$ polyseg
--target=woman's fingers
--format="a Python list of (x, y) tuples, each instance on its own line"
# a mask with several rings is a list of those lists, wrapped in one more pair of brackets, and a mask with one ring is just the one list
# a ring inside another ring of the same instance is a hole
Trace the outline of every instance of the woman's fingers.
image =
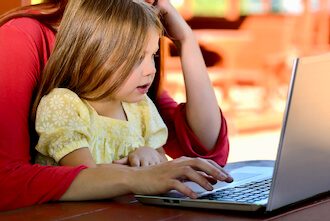
[(213, 187), (206, 177), (204, 176), (200, 173), (192, 168), (188, 166), (184, 166), (186, 167), (183, 167), (181, 172), (181, 176), (184, 176), (185, 180), (189, 180), (194, 182), (198, 184), (206, 190), (210, 191), (213, 190)]
[(225, 170), (215, 163), (211, 163), (212, 161), (199, 158), (191, 158), (189, 163), (190, 163), (192, 167), (196, 170), (200, 170), (200, 171), (204, 172), (209, 175), (220, 181), (232, 182), (233, 180), (233, 179)]
[(179, 192), (186, 196), (191, 197), (189, 198), (196, 199), (198, 197), (196, 193), (187, 186), (178, 180), (173, 180), (171, 186), (170, 184), (170, 189), (174, 189)]
[(224, 181), (228, 182), (232, 182), (233, 180), (233, 179), (229, 173), (222, 167), (212, 160), (207, 160), (208, 162), (220, 170), (225, 174), (227, 175), (227, 179)]
[(199, 171), (199, 173), (207, 179), (211, 184), (211, 185), (215, 185), (217, 182), (216, 178), (215, 180), (212, 176), (210, 176), (203, 172)]

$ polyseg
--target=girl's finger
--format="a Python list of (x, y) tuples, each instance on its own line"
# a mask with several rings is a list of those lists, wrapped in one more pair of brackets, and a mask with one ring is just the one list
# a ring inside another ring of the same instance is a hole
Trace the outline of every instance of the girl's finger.
[(150, 162), (149, 161), (145, 159), (141, 159), (140, 161), (140, 165), (143, 167), (144, 166), (149, 166), (150, 164)]
[(128, 163), (128, 157), (124, 157), (124, 158), (117, 160), (113, 161), (114, 164), (118, 164), (127, 165)]
[(129, 159), (128, 159), (130, 166), (135, 167), (140, 167), (141, 165), (140, 159), (137, 157), (133, 156), (129, 156)]

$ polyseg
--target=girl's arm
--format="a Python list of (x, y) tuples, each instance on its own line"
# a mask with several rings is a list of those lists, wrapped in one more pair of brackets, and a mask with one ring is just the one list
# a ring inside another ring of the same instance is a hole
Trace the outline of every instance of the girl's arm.
[(81, 148), (74, 151), (70, 153), (65, 156), (59, 161), (59, 165), (64, 166), (78, 166), (83, 164), (84, 165), (88, 167), (93, 168), (97, 167), (97, 166), (93, 159), (92, 155), (87, 147), (83, 148)]
[(213, 148), (217, 141), (221, 127), (221, 115), (213, 88), (207, 72), (206, 66), (203, 59), (198, 43), (191, 29), (174, 7), (170, 4), (169, 0), (159, 0), (157, 6), (163, 15), (166, 31), (169, 36), (173, 41), (179, 50), (184, 78), (186, 90), (187, 103), (186, 104), (186, 116), (188, 124), (205, 147), (210, 150)]
[(226, 164), (229, 151), (229, 145), (227, 127), (226, 123), (226, 119), (222, 116), (220, 133), (219, 133), (217, 142), (213, 149), (209, 150), (201, 143), (199, 139), (191, 129), (187, 122), (186, 115), (185, 104), (181, 104), (179, 105), (170, 97), (166, 91), (164, 91), (157, 97), (157, 104), (163, 119), (168, 128), (169, 136), (164, 148), (166, 152), (169, 156), (173, 158), (177, 158), (183, 156), (196, 157), (200, 157), (206, 159), (210, 159), (216, 162), (220, 165), (224, 166)]

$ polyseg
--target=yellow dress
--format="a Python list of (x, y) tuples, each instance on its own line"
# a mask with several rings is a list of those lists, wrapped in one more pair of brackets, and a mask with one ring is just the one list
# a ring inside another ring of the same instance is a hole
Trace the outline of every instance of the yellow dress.
[(95, 163), (112, 163), (112, 161), (127, 156), (130, 151), (142, 146), (147, 146), (153, 148), (158, 148), (164, 145), (167, 139), (168, 133), (167, 129), (154, 104), (147, 96), (141, 101), (137, 103), (121, 103), (127, 116), (127, 121), (110, 118), (98, 115), (96, 111), (84, 100), (80, 98), (73, 92), (67, 89), (61, 88), (55, 88), (47, 95), (42, 98), (37, 110), (36, 123), (36, 130), (39, 136), (39, 140), (36, 149), (39, 153), (36, 158), (36, 163), (44, 165), (57, 165), (59, 161), (66, 155), (73, 151), (84, 147), (88, 147), (93, 157)]

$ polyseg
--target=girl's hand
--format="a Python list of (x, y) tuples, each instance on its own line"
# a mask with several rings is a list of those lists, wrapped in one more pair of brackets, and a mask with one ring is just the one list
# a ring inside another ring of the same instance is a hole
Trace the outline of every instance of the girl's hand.
[(167, 161), (167, 159), (163, 150), (163, 148), (159, 148), (156, 150), (152, 148), (148, 147), (140, 147), (129, 153), (128, 156), (123, 158), (119, 160), (114, 161), (113, 163), (118, 164), (129, 165), (135, 167), (156, 165), (161, 163)]
[(205, 189), (209, 191), (213, 189), (209, 179), (210, 177), (216, 180), (228, 182), (232, 182), (233, 178), (222, 168), (213, 161), (199, 158), (195, 158), (181, 157), (182, 158), (175, 159), (171, 161), (165, 162), (155, 166), (140, 168), (136, 169), (132, 176), (127, 175), (129, 179), (134, 179), (127, 182), (133, 185), (129, 187), (134, 194), (160, 194), (172, 190), (176, 190), (191, 198), (196, 198), (197, 194), (184, 184), (183, 180), (189, 180), (195, 182)]
[(162, 21), (163, 19), (163, 24), (165, 28), (165, 33), (170, 39), (174, 41), (175, 44), (179, 43), (183, 41), (187, 38), (191, 37), (192, 33), (191, 29), (181, 15), (176, 9), (170, 2), (169, 0), (157, 0), (159, 1), (154, 1), (153, 4), (160, 10)]

